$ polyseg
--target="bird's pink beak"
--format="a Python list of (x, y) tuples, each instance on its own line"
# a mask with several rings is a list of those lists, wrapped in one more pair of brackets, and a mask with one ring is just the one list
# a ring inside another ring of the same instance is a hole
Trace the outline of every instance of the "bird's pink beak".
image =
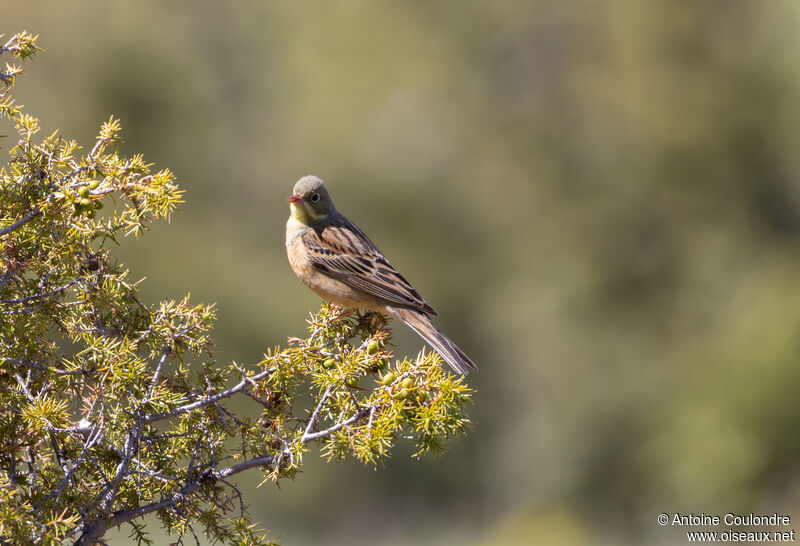
[(297, 203), (303, 200), (301, 196), (297, 194), (293, 194), (288, 198), (288, 202), (291, 203)]

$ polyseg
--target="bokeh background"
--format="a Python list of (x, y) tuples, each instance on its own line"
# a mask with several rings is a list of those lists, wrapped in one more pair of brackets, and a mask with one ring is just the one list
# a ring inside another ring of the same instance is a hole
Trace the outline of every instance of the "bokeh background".
[[(255, 518), (288, 545), (685, 544), (684, 529), (658, 526), (658, 513), (774, 513), (800, 520), (800, 3), (795, 1), (581, 2), (446, 0), (436, 2), (139, 0), (6, 2), (0, 9), (0, 33), (37, 32), (45, 51), (29, 64), (15, 96), (50, 129), (90, 145), (101, 122), (113, 114), (124, 122), (124, 153), (142, 152), (151, 163), (175, 170), (188, 200), (178, 215), (118, 250), (149, 301), (184, 296), (218, 304), (218, 358), (254, 363), (266, 349), (305, 332), (305, 319), (320, 301), (293, 276), (284, 257), (283, 231), (291, 185), (311, 172), (325, 178), (339, 209), (358, 223), (441, 313), (439, 323), (481, 367), (468, 381), (476, 389), (473, 432), (437, 459), (412, 460), (405, 444), (377, 471), (351, 463), (324, 464), (314, 455), (297, 481), (256, 488), (258, 473), (239, 475)], [(398, 354), (414, 354), (422, 347), (417, 337), (397, 329)], [(128, 544), (125, 529), (108, 533), (112, 545)]]

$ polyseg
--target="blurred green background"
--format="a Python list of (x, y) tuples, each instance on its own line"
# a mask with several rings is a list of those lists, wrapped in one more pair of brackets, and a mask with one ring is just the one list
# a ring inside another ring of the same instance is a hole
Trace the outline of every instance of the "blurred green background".
[[(326, 180), (339, 209), (359, 224), (440, 313), (439, 324), (481, 367), (468, 381), (475, 388), (474, 431), (438, 459), (411, 460), (405, 445), (377, 472), (351, 463), (322, 464), (314, 454), (297, 482), (257, 488), (258, 473), (240, 475), (255, 517), (288, 545), (344, 545), (685, 544), (684, 529), (658, 526), (658, 513), (778, 512), (800, 522), (800, 112), (800, 3), (795, 1), (615, 2), (423, 1), (112, 1), (6, 2), (0, 32), (37, 32), (46, 51), (29, 64), (15, 95), (45, 125), (90, 146), (101, 122), (113, 114), (124, 122), (124, 153), (141, 152), (159, 167), (172, 167), (187, 194), (182, 211), (138, 241), (127, 241), (120, 252), (149, 301), (184, 296), (218, 304), (217, 342), (220, 361), (256, 362), (267, 348), (304, 333), (307, 315), (320, 301), (293, 276), (284, 257), (285, 201), (296, 178), (313, 172)], [(422, 342), (398, 328), (398, 354), (416, 355)], [(109, 533), (112, 545), (127, 544), (125, 529)]]

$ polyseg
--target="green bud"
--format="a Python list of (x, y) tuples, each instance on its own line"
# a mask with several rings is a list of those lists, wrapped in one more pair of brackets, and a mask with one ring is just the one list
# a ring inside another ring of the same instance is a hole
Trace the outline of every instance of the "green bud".
[(91, 210), (87, 212), (86, 215), (88, 218), (93, 219), (95, 216), (96, 215), (94, 210)]
[(379, 350), (380, 349), (380, 345), (378, 341), (376, 340), (371, 340), (367, 347), (367, 354), (371, 355), (376, 354)]
[(100, 182), (96, 180), (93, 180), (89, 182), (89, 187), (91, 190), (95, 190), (99, 187), (100, 183)]
[(389, 385), (395, 380), (395, 374), (391, 372), (386, 373), (381, 379), (381, 383), (388, 386)]
[(406, 377), (401, 383), (401, 388), (405, 389), (409, 389), (413, 387), (414, 383), (413, 379), (409, 377)]
[(375, 363), (375, 367), (379, 370), (382, 370), (386, 368), (388, 364), (388, 360), (384, 358), (379, 360)]
[(94, 203), (94, 208), (97, 210), (99, 210), (103, 208), (104, 206), (102, 202), (103, 201), (97, 200)]
[(329, 358), (324, 361), (322, 365), (324, 369), (329, 369), (334, 367), (337, 361), (333, 358)]
[(359, 382), (359, 378), (357, 377), (351, 377), (347, 379), (346, 383), (349, 387), (353, 387), (354, 388), (358, 386)]
[(89, 187), (85, 186), (80, 186), (78, 189), (78, 195), (82, 198), (86, 198), (88, 197), (90, 192)]
[(407, 389), (402, 389), (394, 396), (399, 400), (404, 400), (409, 397), (410, 393), (411, 392)]
[(87, 198), (82, 198), (79, 203), (80, 203), (80, 206), (86, 209), (93, 207), (93, 204), (91, 199)]

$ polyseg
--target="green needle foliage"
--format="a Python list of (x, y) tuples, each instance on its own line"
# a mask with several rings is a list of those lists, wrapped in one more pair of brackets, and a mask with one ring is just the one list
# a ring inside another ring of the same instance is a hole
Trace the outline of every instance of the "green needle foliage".
[[(0, 116), (12, 124), (19, 138), (0, 174), (0, 543), (96, 544), (110, 527), (128, 524), (133, 541), (151, 543), (140, 518), (154, 512), (169, 533), (182, 536), (203, 532), (212, 540), (235, 544), (271, 544), (248, 516), (244, 499), (232, 478), (241, 471), (262, 472), (264, 482), (296, 477), (313, 442), (328, 459), (352, 457), (372, 466), (387, 457), (397, 438), (411, 438), (419, 455), (440, 452), (445, 440), (470, 426), (464, 410), (472, 393), (459, 378), (444, 372), (435, 353), (393, 363), (389, 332), (383, 315), (348, 312), (326, 304), (310, 321), (310, 335), (269, 351), (263, 361), (247, 366), (216, 363), (211, 353), (214, 306), (190, 304), (188, 298), (149, 305), (137, 298), (137, 285), (109, 250), (129, 235), (141, 235), (155, 219), (168, 219), (183, 198), (170, 170), (155, 171), (141, 156), (120, 157), (115, 146), (120, 137), (120, 123), (113, 118), (104, 124), (89, 153), (56, 132), (40, 139), (38, 119), (23, 113), (10, 94), (21, 68), (8, 62), (1, 73)], [(0, 57), (22, 60), (38, 52), (35, 36), (20, 32), (0, 48)], [(252, 412), (237, 415), (225, 405), (234, 396), (251, 400)]]

